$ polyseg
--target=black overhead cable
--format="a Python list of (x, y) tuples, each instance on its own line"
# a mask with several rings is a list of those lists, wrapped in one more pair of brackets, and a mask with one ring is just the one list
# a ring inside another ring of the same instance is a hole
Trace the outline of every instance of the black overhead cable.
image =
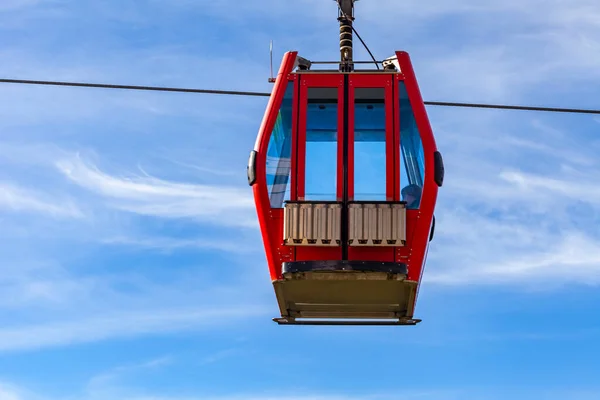
[(175, 92), (195, 93), (216, 94), (235, 95), (268, 97), (271, 94), (262, 92), (238, 91), (217, 90), (203, 89), (180, 88), (145, 86), (126, 85), (106, 84), (84, 83), (52, 81), (30, 80), (10, 79), (0, 79), (0, 83), (30, 84), (37, 85), (71, 86), (78, 87), (85, 87), (100, 88), (115, 89), (138, 90), (154, 91)]
[[(172, 92), (195, 93), (246, 96), (269, 97), (271, 93), (263, 92), (222, 90), (182, 88), (128, 85), (104, 84), (54, 81), (29, 80), (12, 79), (0, 79), (0, 83), (43, 85), (100, 88), (113, 89), (138, 90)], [(452, 107), (475, 108), (500, 109), (531, 111), (558, 112), (565, 113), (596, 114), (600, 114), (600, 109), (588, 109), (566, 108), (504, 105), (473, 103), (443, 102), (429, 101), (424, 101), (424, 105)]]
[(424, 101), (424, 104), (428, 105), (457, 107), (478, 108), (501, 109), (515, 110), (532, 111), (558, 112), (565, 113), (600, 114), (600, 109), (586, 109), (566, 108), (546, 107), (526, 106), (504, 105), (483, 104), (473, 103), (442, 102), (428, 101)]

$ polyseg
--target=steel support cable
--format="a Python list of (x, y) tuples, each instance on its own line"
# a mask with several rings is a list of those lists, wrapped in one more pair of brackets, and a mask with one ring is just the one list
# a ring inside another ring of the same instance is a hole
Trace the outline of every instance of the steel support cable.
[[(54, 81), (11, 79), (0, 79), (0, 83), (18, 84), (43, 85), (73, 87), (103, 88), (108, 89), (138, 90), (149, 91), (174, 92), (190, 93), (213, 94), (243, 96), (269, 97), (271, 93), (265, 92), (222, 90), (167, 87), (126, 85), (74, 82)], [(589, 109), (569, 108), (505, 105), (474, 103), (446, 102), (432, 101), (424, 101), (425, 105), (449, 107), (476, 108), (499, 109), (530, 111), (555, 112), (566, 113), (595, 114), (600, 114), (600, 109)]]
[(216, 94), (232, 95), (270, 97), (270, 93), (260, 92), (242, 91), (220, 90), (202, 89), (182, 88), (166, 87), (146, 86), (128, 85), (106, 84), (72, 82), (50, 81), (32, 80), (10, 79), (0, 79), (0, 83), (28, 84), (37, 85), (48, 85), (61, 86), (84, 87), (114, 89), (139, 90), (152, 91), (175, 92), (193, 93)]

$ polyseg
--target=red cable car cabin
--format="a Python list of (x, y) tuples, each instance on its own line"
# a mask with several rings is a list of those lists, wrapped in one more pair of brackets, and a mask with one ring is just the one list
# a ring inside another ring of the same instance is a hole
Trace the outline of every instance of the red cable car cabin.
[(248, 167), (248, 179), (253, 191), (268, 264), (281, 315), (273, 320), (281, 324), (415, 324), (420, 321), (413, 318), (418, 289), (434, 227), (434, 208), (444, 172), (442, 158), (438, 151), (408, 54), (396, 51), (396, 57), (385, 61), (383, 70), (329, 71), (311, 71), (309, 61), (297, 56), (297, 52), (288, 52), (284, 56)]

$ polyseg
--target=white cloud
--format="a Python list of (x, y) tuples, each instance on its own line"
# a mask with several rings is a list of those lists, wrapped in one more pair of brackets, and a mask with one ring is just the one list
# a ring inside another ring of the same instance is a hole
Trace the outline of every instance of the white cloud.
[(56, 320), (52, 322), (0, 328), (0, 351), (6, 351), (29, 350), (99, 341), (108, 339), (127, 338), (135, 336), (153, 334), (161, 334), (185, 331), (196, 331), (217, 326), (222, 326), (242, 318), (266, 317), (269, 311), (262, 308), (246, 304), (242, 307), (229, 307), (217, 306), (182, 309), (155, 309), (133, 312), (114, 312), (105, 315), (82, 317), (72, 320), (60, 321)]
[(600, 220), (600, 193), (593, 183), (600, 177), (600, 167), (595, 156), (597, 145), (585, 139), (593, 132), (589, 120), (582, 118), (577, 133), (569, 125), (551, 115), (535, 115), (500, 112), (495, 115), (458, 112), (438, 131), (438, 139), (447, 167), (447, 179), (440, 191), (435, 238), (431, 245), (424, 281), (444, 285), (494, 284), (516, 288), (531, 287), (550, 289), (567, 284), (599, 285), (600, 279), (600, 235), (596, 228)]
[(26, 189), (9, 182), (0, 182), (0, 212), (4, 211), (15, 212), (31, 212), (52, 217), (59, 217), (80, 218), (84, 216), (83, 212), (68, 198), (52, 198), (47, 194), (43, 194), (30, 189)]
[[(450, 2), (437, 0), (424, 4), (418, 0), (404, 1), (383, 0), (357, 3), (357, 16), (356, 27), (372, 50), (381, 58), (396, 49), (406, 50), (411, 54), (425, 99), (476, 102), (502, 102), (519, 103), (542, 102), (548, 105), (569, 106), (561, 95), (573, 95), (587, 91), (586, 99), (575, 99), (580, 105), (593, 104), (595, 90), (590, 90), (587, 86), (595, 88), (600, 69), (600, 58), (596, 49), (600, 46), (597, 21), (600, 17), (596, 3), (590, 0), (559, 1), (485, 1), (462, 0)], [(357, 52), (363, 59), (368, 56), (356, 41)], [(403, 37), (401, 44), (395, 39), (384, 39), (387, 37)]]
[(172, 357), (166, 356), (134, 364), (123, 365), (115, 367), (103, 373), (93, 376), (88, 383), (88, 388), (93, 391), (94, 388), (103, 389), (109, 385), (114, 383), (116, 380), (121, 379), (127, 375), (143, 372), (146, 370), (154, 370), (168, 365), (173, 361)]
[(68, 307), (74, 298), (81, 300), (87, 297), (86, 292), (92, 290), (94, 283), (99, 283), (94, 279), (75, 278), (66, 271), (50, 263), (29, 264), (27, 256), (23, 255), (16, 260), (6, 257), (3, 261), (3, 275), (0, 279), (0, 287), (5, 295), (0, 301), (0, 310), (18, 310), (25, 313), (34, 309), (52, 309)]
[(23, 399), (18, 393), (13, 390), (9, 388), (6, 388), (0, 385), (0, 400), (21, 400)]
[(254, 209), (254, 203), (250, 191), (226, 186), (190, 184), (184, 183), (175, 183), (148, 176), (135, 176), (119, 178), (101, 172), (98, 168), (86, 164), (81, 157), (70, 159), (65, 159), (56, 163), (57, 168), (73, 182), (88, 190), (105, 197), (111, 207), (134, 213), (153, 216), (171, 218), (191, 218), (222, 225), (252, 228), (257, 226)]
[[(0, 290), (3, 294), (0, 303), (0, 320), (4, 321), (0, 331), (0, 352), (27, 351), (117, 339), (214, 329), (243, 321), (247, 318), (260, 319), (268, 323), (274, 307), (270, 295), (268, 284), (255, 286), (261, 279), (253, 269), (237, 271), (234, 277), (227, 275), (220, 278), (207, 260), (188, 260), (184, 263), (162, 258), (170, 270), (167, 280), (155, 275), (155, 260), (145, 262), (138, 257), (131, 258), (120, 255), (123, 263), (112, 272), (113, 265), (104, 265), (99, 272), (93, 265), (82, 265), (78, 262), (68, 268), (48, 262), (33, 264), (23, 255), (14, 260), (4, 256), (0, 281)], [(226, 270), (233, 271), (238, 264), (229, 264)]]
[[(390, 400), (400, 398), (406, 400), (429, 399), (452, 400), (457, 399), (456, 395), (460, 391), (450, 390), (404, 390), (394, 395), (381, 395), (373, 394), (358, 395), (327, 393), (319, 393), (318, 391), (302, 390), (303, 394), (262, 393), (258, 394), (231, 394), (219, 396), (204, 394), (185, 396), (172, 396), (156, 394), (150, 395), (135, 394), (135, 390), (118, 388), (110, 385), (108, 381), (99, 380), (90, 386), (86, 394), (77, 397), (83, 400), (107, 400), (117, 398), (125, 400), (241, 400)], [(0, 400), (57, 400), (62, 397), (46, 395), (42, 396), (11, 385), (0, 386)]]
[[(220, 240), (213, 238), (184, 238), (162, 237), (149, 237), (145, 238), (139, 237), (129, 237), (121, 236), (101, 240), (105, 244), (133, 248), (152, 249), (171, 252), (181, 249), (203, 249), (216, 250), (231, 253), (240, 253), (244, 254), (257, 252), (256, 246), (249, 244), (244, 241), (230, 241)], [(262, 251), (262, 249), (257, 250)]]
[[(178, 395), (146, 394), (136, 394), (135, 389), (128, 389), (112, 387), (94, 387), (86, 393), (76, 398), (84, 400), (107, 400), (117, 398), (124, 400), (267, 400), (421, 400), (435, 399), (440, 400), (457, 400), (467, 398), (475, 398), (485, 400), (500, 400), (508, 397), (517, 399), (536, 398), (542, 398), (546, 400), (557, 400), (567, 398), (575, 400), (592, 400), (598, 398), (598, 390), (592, 387), (584, 389), (579, 388), (549, 387), (544, 388), (509, 386), (498, 387), (467, 384), (460, 388), (413, 389), (409, 388), (398, 390), (377, 391), (371, 394), (351, 394), (337, 393), (331, 390), (321, 391), (316, 390), (296, 389), (296, 393), (286, 394), (277, 393), (271, 390), (259, 393), (235, 393), (219, 395), (202, 394)], [(63, 397), (47, 395), (41, 396), (13, 386), (7, 386), (6, 398), (0, 397), (0, 400), (57, 400)]]
[[(578, 232), (557, 232), (553, 235), (545, 231), (535, 236), (535, 227), (529, 230), (523, 225), (518, 225), (513, 231), (508, 224), (498, 222), (494, 228), (487, 230), (476, 225), (470, 225), (471, 231), (482, 236), (484, 240), (469, 240), (468, 236), (461, 236), (454, 232), (456, 238), (451, 245), (442, 245), (441, 253), (444, 257), (462, 261), (453, 266), (448, 265), (441, 267), (439, 261), (434, 263), (435, 267), (429, 268), (426, 273), (425, 281), (435, 283), (455, 285), (474, 284), (498, 284), (516, 287), (546, 285), (546, 290), (567, 284), (600, 285), (600, 240), (593, 240)], [(536, 236), (541, 240), (534, 243), (518, 242), (523, 234), (527, 237)], [(453, 252), (452, 245), (460, 249)], [(497, 231), (502, 231), (502, 237)], [(431, 257), (435, 260), (440, 257)]]

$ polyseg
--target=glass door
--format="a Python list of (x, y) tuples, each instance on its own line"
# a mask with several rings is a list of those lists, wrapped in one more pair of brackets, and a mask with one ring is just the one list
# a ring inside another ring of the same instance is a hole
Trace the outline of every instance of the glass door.
[(348, 179), (349, 191), (347, 201), (390, 201), (399, 200), (396, 189), (398, 177), (396, 165), (399, 152), (396, 145), (398, 139), (394, 127), (394, 106), (392, 85), (394, 74), (358, 74), (349, 76), (349, 92), (348, 111), (349, 133), (348, 147), (349, 153), (348, 166), (350, 171)]
[[(295, 201), (314, 202), (338, 202), (342, 208), (340, 224), (341, 234), (341, 248), (331, 249), (330, 259), (381, 259), (381, 252), (386, 253), (385, 260), (390, 258), (387, 250), (367, 248), (350, 249), (348, 245), (348, 205), (353, 202), (386, 202), (399, 200), (399, 153), (398, 136), (394, 127), (393, 75), (388, 73), (368, 74), (298, 74), (299, 84), (298, 123), (292, 149), (294, 169), (291, 198)], [(301, 253), (306, 250), (296, 249)]]

